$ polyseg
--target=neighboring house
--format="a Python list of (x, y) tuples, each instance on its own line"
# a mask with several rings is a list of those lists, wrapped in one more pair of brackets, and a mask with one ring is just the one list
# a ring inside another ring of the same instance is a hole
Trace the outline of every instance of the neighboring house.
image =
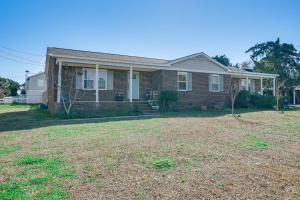
[(29, 104), (33, 104), (45, 102), (43, 99), (43, 96), (45, 100), (45, 98), (46, 84), (45, 73), (43, 72), (29, 76), (26, 75), (26, 79), (24, 89), (25, 87), (26, 95), (26, 102)]
[(300, 86), (296, 86), (293, 91), (293, 104), (298, 105), (300, 104)]
[[(263, 79), (272, 79), (274, 89), (276, 75), (263, 73), (247, 72), (237, 68), (230, 67), (226, 67), (211, 58), (204, 53), (198, 53), (173, 60), (160, 59), (94, 52), (57, 48), (47, 48), (46, 62), (46, 66), (45, 70), (47, 82), (47, 101), (50, 112), (55, 113), (62, 111), (62, 98), (67, 99), (70, 92), (70, 87), (72, 84), (72, 95), (77, 91), (77, 99), (72, 109), (82, 112), (128, 111), (136, 105), (140, 105), (144, 102), (145, 103), (150, 99), (157, 98), (157, 94), (165, 90), (172, 90), (178, 92), (178, 100), (174, 106), (179, 110), (192, 109), (203, 105), (210, 106), (222, 106), (229, 102), (229, 89), (232, 82), (240, 84), (241, 88), (262, 94), (263, 88)], [(74, 74), (75, 78), (71, 81)]]

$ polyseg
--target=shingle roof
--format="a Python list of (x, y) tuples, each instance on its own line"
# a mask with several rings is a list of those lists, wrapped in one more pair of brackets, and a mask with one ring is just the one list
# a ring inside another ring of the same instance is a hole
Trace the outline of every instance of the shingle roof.
[(171, 61), (170, 60), (162, 59), (151, 58), (134, 56), (115, 54), (96, 52), (86, 51), (67, 49), (51, 47), (47, 47), (47, 53), (60, 54), (58, 55), (72, 56), (79, 57), (77, 58), (84, 57), (93, 59), (101, 59), (128, 62), (133, 62), (149, 64), (166, 64)]
[(244, 73), (245, 71), (241, 69), (234, 67), (227, 67), (230, 73), (231, 72), (235, 72)]

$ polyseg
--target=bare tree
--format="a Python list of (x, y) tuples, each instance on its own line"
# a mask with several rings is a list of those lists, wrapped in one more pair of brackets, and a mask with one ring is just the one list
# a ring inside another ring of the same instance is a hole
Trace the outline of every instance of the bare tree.
[(236, 98), (238, 95), (240, 91), (240, 88), (238, 84), (236, 83), (231, 83), (229, 91), (229, 93), (231, 101), (231, 106), (232, 116), (235, 116), (235, 111), (234, 106)]
[(240, 68), (242, 69), (246, 69), (250, 67), (251, 67), (252, 63), (251, 59), (250, 61), (244, 61), (240, 63)]
[(70, 116), (71, 109), (73, 105), (77, 98), (78, 94), (78, 90), (75, 86), (75, 89), (73, 88), (75, 84), (74, 80), (76, 79), (76, 75), (77, 71), (75, 70), (73, 71), (71, 75), (70, 84), (62, 84), (65, 86), (60, 86), (61, 90), (61, 97), (65, 113), (69, 118)]

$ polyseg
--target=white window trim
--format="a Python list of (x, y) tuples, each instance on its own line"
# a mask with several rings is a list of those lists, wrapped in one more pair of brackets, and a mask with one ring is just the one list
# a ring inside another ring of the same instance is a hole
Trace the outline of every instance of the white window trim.
[[(108, 86), (108, 71), (103, 69), (99, 69), (98, 72), (102, 72), (105, 72), (106, 73), (105, 80), (105, 88), (103, 89), (99, 89), (99, 83), (98, 86), (98, 90), (107, 90)], [(99, 81), (99, 77), (97, 79), (97, 81)], [(99, 73), (98, 73), (98, 77), (99, 75)]]
[(87, 68), (83, 68), (82, 71), (83, 72), (82, 77), (82, 89), (85, 90), (95, 90), (95, 81), (93, 78), (93, 88), (86, 88), (84, 87), (85, 75), (84, 76), (85, 71), (93, 71), (93, 69)]
[[(211, 92), (220, 92), (221, 90), (220, 76), (219, 74), (211, 74), (211, 83), (210, 81), (211, 87), (210, 85), (211, 89)], [(213, 85), (212, 81), (212, 77), (217, 77), (218, 79), (218, 90), (214, 90), (212, 86)]]
[[(188, 91), (188, 79), (187, 81), (188, 77), (187, 72), (178, 72), (177, 75), (177, 79), (178, 91)], [(185, 84), (186, 82), (186, 89), (185, 90), (183, 89), (179, 89), (179, 84), (180, 82), (184, 82), (185, 81), (179, 81), (179, 75), (184, 75), (186, 77)]]
[[(99, 81), (99, 77), (97, 77), (97, 80), (93, 79), (93, 88), (89, 89), (91, 88), (85, 88), (84, 86), (84, 82), (85, 78), (84, 75), (84, 71), (93, 71), (94, 73), (94, 69), (87, 68), (83, 68), (82, 70), (83, 72), (82, 85), (82, 89), (85, 90), (96, 90), (96, 87), (95, 89), (96, 82), (94, 81)], [(98, 87), (98, 90), (107, 90), (108, 86), (108, 71), (104, 69), (98, 69), (98, 72), (103, 71), (101, 72), (106, 72), (106, 78), (105, 76), (106, 81), (105, 82), (105, 88), (103, 89), (99, 89)], [(99, 83), (98, 86), (99, 88)]]

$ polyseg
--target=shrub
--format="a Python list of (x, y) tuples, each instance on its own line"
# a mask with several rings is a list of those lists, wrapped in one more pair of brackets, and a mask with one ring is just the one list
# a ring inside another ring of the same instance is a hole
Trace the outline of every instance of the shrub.
[(240, 91), (236, 98), (235, 103), (235, 107), (238, 108), (248, 108), (250, 105), (250, 97), (251, 95), (249, 91), (243, 90), (241, 91)]
[(159, 169), (169, 169), (176, 166), (176, 162), (172, 159), (164, 158), (163, 159), (159, 159), (154, 161), (153, 164), (154, 168)]
[(290, 103), (290, 98), (287, 96), (282, 96), (281, 98), (280, 96), (279, 103), (279, 108), (287, 108), (288, 106), (289, 101)]
[(250, 103), (253, 107), (260, 108), (272, 109), (275, 105), (275, 98), (274, 96), (266, 95), (262, 95), (254, 94), (250, 96)]
[(168, 111), (170, 107), (170, 104), (173, 102), (177, 101), (178, 97), (178, 95), (176, 91), (161, 91), (160, 96), (160, 109), (163, 111)]

